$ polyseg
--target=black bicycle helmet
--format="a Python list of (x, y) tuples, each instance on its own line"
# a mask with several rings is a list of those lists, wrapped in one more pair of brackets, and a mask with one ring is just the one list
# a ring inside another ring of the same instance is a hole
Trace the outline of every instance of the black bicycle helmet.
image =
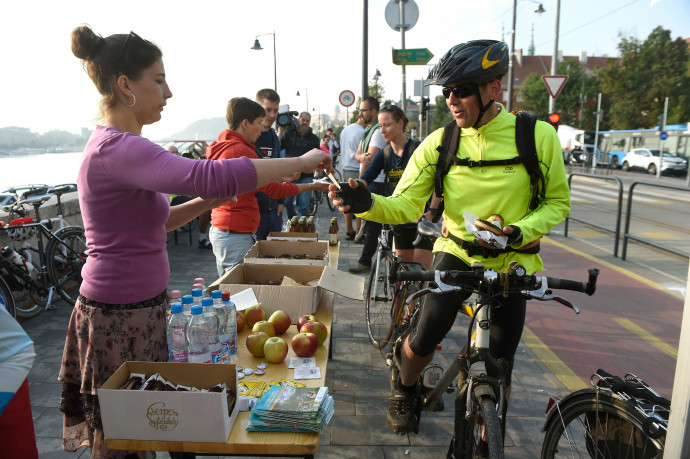
[(477, 40), (456, 45), (452, 48), (440, 59), (438, 64), (431, 70), (427, 78), (426, 86), (431, 84), (447, 86), (451, 85), (476, 84), (480, 86), (500, 78), (507, 73), (509, 65), (509, 49), (506, 43), (493, 40)]
[(474, 90), (480, 109), (477, 119), (473, 126), (474, 128), (478, 127), (484, 115), (494, 103), (493, 99), (483, 106), (479, 87), (492, 81), (499, 79), (507, 72), (510, 58), (508, 46), (503, 42), (491, 40), (476, 40), (456, 45), (442, 57), (437, 65), (430, 71), (426, 85), (433, 84), (445, 86), (474, 85)]

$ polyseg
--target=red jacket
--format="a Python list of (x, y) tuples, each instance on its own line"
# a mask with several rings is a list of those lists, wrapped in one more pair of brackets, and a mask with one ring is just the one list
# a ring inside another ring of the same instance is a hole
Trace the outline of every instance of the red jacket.
[[(229, 202), (212, 210), (211, 224), (220, 229), (241, 233), (254, 233), (258, 227), (260, 220), (259, 208), (255, 194), (258, 190), (273, 198), (278, 198), (292, 196), (298, 194), (298, 188), (296, 184), (290, 183), (272, 182), (254, 191), (237, 196), (237, 202)], [(206, 152), (206, 158), (213, 160), (238, 158), (243, 156), (253, 159), (258, 159), (254, 145), (247, 141), (243, 136), (232, 130), (227, 129), (218, 136), (218, 141), (211, 143)]]

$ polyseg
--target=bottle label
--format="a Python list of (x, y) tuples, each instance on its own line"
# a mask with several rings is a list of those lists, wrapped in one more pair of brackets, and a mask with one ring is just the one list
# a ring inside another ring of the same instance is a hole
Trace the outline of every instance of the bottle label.
[(186, 350), (171, 350), (169, 353), (169, 361), (175, 363), (186, 363), (188, 360), (188, 355)]
[(336, 233), (329, 233), (329, 245), (334, 246), (338, 244), (338, 234)]

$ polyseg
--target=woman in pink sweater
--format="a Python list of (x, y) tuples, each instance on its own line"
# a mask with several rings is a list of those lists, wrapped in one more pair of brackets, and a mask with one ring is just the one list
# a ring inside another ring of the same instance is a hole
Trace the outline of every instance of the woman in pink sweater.
[[(167, 83), (160, 48), (132, 32), (102, 37), (97, 35), (86, 25), (72, 31), (72, 52), (81, 60), (102, 97), (100, 107), (101, 125), (97, 126), (85, 148), (78, 177), (79, 197), (89, 256), (82, 272), (83, 282), (69, 324), (59, 378), (63, 385), (59, 408), (64, 413), (63, 448), (70, 452), (84, 446), (92, 447), (91, 457), (120, 457), (128, 453), (105, 448), (96, 391), (125, 360), (168, 361), (165, 326), (169, 269), (166, 247), (166, 232), (178, 228), (202, 213), (239, 194), (248, 192), (284, 176), (286, 171), (312, 172), (318, 168), (332, 169), (330, 157), (317, 149), (299, 158), (264, 161), (245, 158), (215, 161), (196, 161), (177, 156), (141, 136), (142, 126), (159, 121), (164, 106), (172, 94)], [(200, 196), (174, 208), (169, 207), (168, 194)], [(135, 452), (143, 458), (147, 453)]]

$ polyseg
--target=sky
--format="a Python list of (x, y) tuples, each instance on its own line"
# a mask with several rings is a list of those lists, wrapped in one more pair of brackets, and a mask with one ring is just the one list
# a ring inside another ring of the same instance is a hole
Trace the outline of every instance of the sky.
[[(238, 96), (253, 97), (259, 88), (274, 88), (273, 34), (276, 42), (277, 84), (282, 104), (289, 104), (292, 110), (302, 111), (308, 108), (313, 113), (333, 114), (340, 93), (348, 88), (359, 98), (362, 88), (362, 28), (363, 0), (199, 0), (120, 0), (116, 2), (69, 0), (24, 0), (3, 2), (0, 57), (3, 69), (0, 78), (0, 127), (20, 126), (41, 134), (57, 128), (79, 134), (82, 127), (92, 128), (96, 123), (99, 95), (70, 48), (70, 32), (80, 24), (89, 24), (96, 33), (104, 36), (132, 31), (161, 46), (167, 78), (173, 94), (159, 122), (145, 127), (142, 134), (153, 140), (181, 131), (196, 120), (224, 116), (228, 99)], [(659, 24), (670, 31), (673, 38), (690, 36), (690, 0), (560, 0), (559, 50), (565, 55), (616, 56), (620, 34), (644, 40)], [(418, 21), (405, 35), (405, 48), (428, 48), (434, 56), (429, 64), (434, 64), (452, 45), (483, 37), (511, 42), (512, 0), (415, 0), (419, 11)], [(402, 89), (402, 68), (392, 63), (392, 49), (401, 49), (401, 35), (385, 22), (385, 7), (391, 0), (369, 0), (368, 81), (379, 69), (386, 98), (399, 100)], [(517, 0), (515, 46), (526, 54), (533, 32), (536, 55), (553, 55), (557, 0)], [(427, 76), (429, 66), (406, 66), (407, 96), (413, 95), (413, 81)], [(251, 50), (256, 35), (269, 33), (258, 37), (264, 50)], [(432, 86), (431, 98), (441, 93), (439, 88)], [(540, 2), (546, 13), (534, 13)]]

